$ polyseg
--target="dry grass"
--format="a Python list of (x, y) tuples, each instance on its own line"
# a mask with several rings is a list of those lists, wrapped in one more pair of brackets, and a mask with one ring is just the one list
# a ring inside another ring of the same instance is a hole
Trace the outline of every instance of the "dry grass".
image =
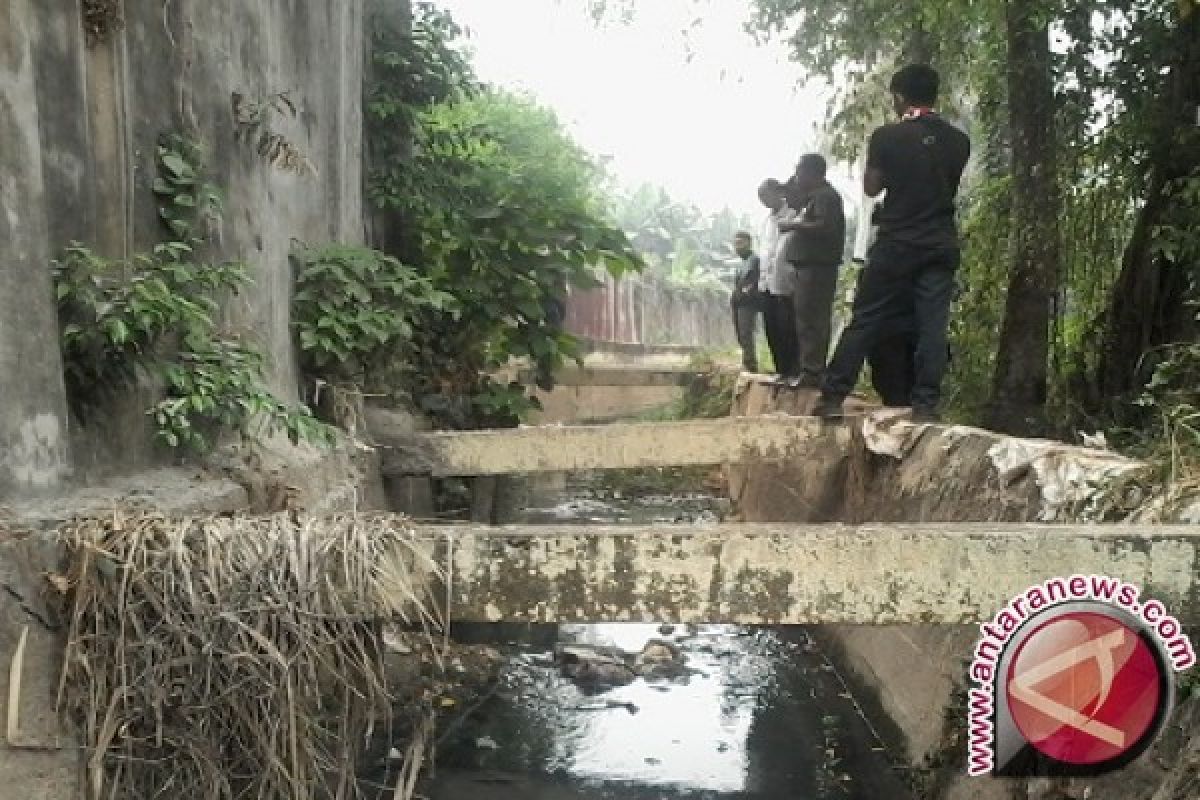
[(79, 722), (87, 749), (86, 796), (91, 800), (269, 800), (358, 797), (361, 793), (356, 773), (360, 756), (375, 726), (391, 719), (390, 697), (384, 676), (380, 627), (386, 618), (425, 629), (431, 647), (439, 623), (422, 574), (437, 568), (394, 517), (350, 515), (317, 519), (289, 515), (179, 520), (141, 514), (76, 522), (63, 532), (71, 567), (60, 585), (68, 591), (70, 629), (59, 703)]

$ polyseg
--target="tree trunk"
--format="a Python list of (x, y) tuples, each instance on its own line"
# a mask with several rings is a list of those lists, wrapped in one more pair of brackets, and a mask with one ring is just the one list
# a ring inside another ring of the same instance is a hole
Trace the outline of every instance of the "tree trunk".
[(910, 31), (903, 50), (903, 61), (907, 64), (932, 64), (935, 58), (936, 41), (919, 21)]
[(1200, 265), (1169, 257), (1155, 248), (1156, 229), (1191, 204), (1179, 195), (1178, 179), (1195, 173), (1200, 163), (1200, 132), (1194, 129), (1200, 101), (1200, 9), (1193, 2), (1181, 15), (1174, 39), (1174, 65), (1161, 97), (1162, 107), (1148, 165), (1149, 177), (1146, 198), (1124, 254), (1121, 273), (1114, 285), (1103, 333), (1095, 383), (1097, 405), (1116, 406), (1143, 388), (1151, 374), (1154, 356), (1164, 346), (1194, 340), (1198, 334), (1194, 311), (1188, 304), (1191, 282), (1200, 276)]
[(1010, 0), (1006, 9), (1008, 106), (1012, 143), (1013, 199), (1012, 230), (1013, 248), (1008, 290), (987, 421), (994, 429), (1014, 433), (1035, 433), (1044, 426), (1048, 376), (1049, 328), (1052, 302), (1059, 278), (1060, 247), (1058, 225), (1061, 207), (1057, 172), (1053, 82), (1047, 23), (1037, 21), (1037, 4), (1031, 0)]

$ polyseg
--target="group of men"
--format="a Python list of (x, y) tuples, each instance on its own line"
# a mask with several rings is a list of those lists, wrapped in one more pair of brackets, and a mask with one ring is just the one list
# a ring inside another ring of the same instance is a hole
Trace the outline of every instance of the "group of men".
[(742, 260), (732, 297), (735, 326), (746, 371), (758, 372), (755, 337), (760, 314), (780, 385), (821, 390), (816, 412), (821, 417), (840, 417), (845, 398), (856, 385), (864, 362), (870, 363), (872, 382), (886, 406), (912, 406), (914, 421), (936, 421), (948, 355), (947, 328), (960, 255), (954, 201), (970, 152), (969, 138), (935, 111), (939, 76), (927, 65), (910, 65), (893, 75), (890, 88), (898, 121), (876, 129), (869, 138), (863, 187), (868, 198), (885, 194), (871, 221), (876, 233), (860, 275), (850, 317), (827, 364), (838, 273), (844, 257), (846, 228), (842, 198), (826, 178), (826, 159), (814, 153), (803, 156), (788, 181), (766, 180), (758, 193), (768, 212), (756, 251), (751, 234), (738, 232), (733, 246)]

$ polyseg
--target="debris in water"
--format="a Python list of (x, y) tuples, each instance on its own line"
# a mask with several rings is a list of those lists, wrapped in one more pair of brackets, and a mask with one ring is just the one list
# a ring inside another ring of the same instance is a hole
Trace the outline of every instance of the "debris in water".
[(571, 710), (584, 712), (597, 711), (603, 711), (615, 709), (625, 709), (631, 714), (636, 714), (640, 710), (638, 706), (631, 702), (622, 702), (609, 700), (603, 705), (577, 706)]
[(500, 749), (500, 745), (492, 738), (487, 736), (476, 739), (475, 744), (477, 748), (496, 751)]

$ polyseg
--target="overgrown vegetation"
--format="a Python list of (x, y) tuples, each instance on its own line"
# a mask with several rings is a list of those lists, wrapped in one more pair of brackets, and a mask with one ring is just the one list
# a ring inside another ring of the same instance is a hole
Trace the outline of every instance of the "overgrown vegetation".
[(433, 278), (378, 251), (360, 247), (331, 245), (301, 248), (294, 255), (298, 267), (293, 305), (293, 318), (304, 370), (336, 382), (362, 386), (370, 392), (413, 383), (412, 365), (416, 360), (415, 333), (428, 313), (444, 313), (453, 318), (457, 313), (457, 303), (453, 295), (435, 287)]
[(604, 200), (597, 191), (604, 181), (601, 167), (570, 139), (553, 113), (523, 96), (480, 85), (456, 41), (462, 32), (450, 16), (430, 3), (416, 3), (410, 31), (380, 19), (373, 26), (373, 74), (367, 106), (371, 166), (368, 195), (381, 214), (378, 242), (389, 256), (417, 267), (433, 288), (454, 300), (422, 309), (413, 331), (408, 391), (417, 406), (446, 427), (513, 426), (537, 402), (522, 386), (497, 384), (488, 375), (513, 358), (525, 358), (536, 366), (542, 388), (550, 386), (557, 366), (579, 354), (574, 339), (562, 330), (563, 299), (568, 288), (594, 286), (597, 267), (618, 274), (640, 268), (642, 261), (623, 233), (608, 219)]
[(302, 407), (293, 409), (276, 398), (265, 385), (265, 358), (253, 343), (217, 327), (220, 299), (245, 289), (251, 282), (246, 264), (212, 262), (204, 257), (208, 228), (221, 213), (220, 194), (204, 180), (202, 153), (199, 146), (173, 135), (164, 137), (157, 151), (158, 174), (153, 186), (167, 238), (150, 253), (138, 255), (127, 261), (103, 258), (78, 243), (68, 248), (53, 270), (58, 302), (67, 395), (74, 412), (85, 421), (143, 380), (162, 391), (161, 398), (145, 412), (153, 419), (158, 439), (168, 446), (202, 453), (212, 447), (223, 432), (234, 431), (251, 438), (283, 430), (294, 440), (328, 441), (333, 432)]
[[(438, 568), (395, 520), (361, 516), (301, 518), (294, 515), (186, 520), (116, 514), (73, 523), (61, 535), (67, 550), (67, 573), (47, 577), (63, 595), (68, 631), (59, 705), (79, 723), (87, 758), (86, 796), (94, 800), (138, 800), (169, 795), (184, 800), (225, 800), (308, 796), (361, 797), (357, 771), (366, 742), (363, 732), (388, 725), (393, 713), (383, 662), (382, 621), (394, 619), (426, 635), (408, 640), (433, 650), (437, 603), (423, 588)], [(406, 785), (419, 768), (425, 743), (418, 736), (401, 776)], [(410, 712), (431, 714), (431, 699), (414, 699)]]

